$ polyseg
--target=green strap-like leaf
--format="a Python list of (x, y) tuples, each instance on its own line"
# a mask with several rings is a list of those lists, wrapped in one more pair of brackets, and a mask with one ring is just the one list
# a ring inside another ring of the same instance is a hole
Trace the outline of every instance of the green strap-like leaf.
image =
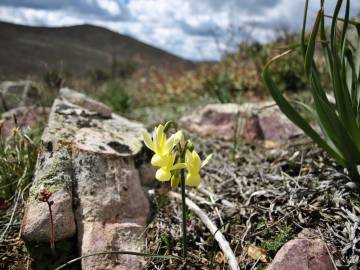
[(271, 63), (275, 61), (281, 57), (287, 54), (289, 52), (286, 52), (274, 58), (264, 67), (263, 76), (264, 81), (268, 88), (270, 93), (282, 112), (294, 123), (300, 128), (321, 147), (330, 154), (333, 158), (337, 160), (337, 162), (343, 166), (346, 164), (344, 158), (338, 154), (335, 150), (330, 147), (321, 137), (306, 121), (291, 105), (283, 96), (272, 79), (271, 77), (270, 68)]
[(323, 10), (321, 8), (318, 13), (315, 21), (313, 29), (311, 33), (310, 40), (309, 38), (307, 49), (306, 47), (305, 62), (305, 71), (308, 78), (310, 78), (312, 70), (313, 58), (314, 53), (315, 49), (316, 38), (317, 36), (321, 20), (321, 15), (323, 14)]
[(306, 0), (305, 4), (303, 20), (303, 23), (301, 37), (301, 47), (303, 56), (305, 59), (306, 49), (306, 44), (305, 40), (306, 28), (307, 17), (308, 9), (308, 1), (310, 0)]

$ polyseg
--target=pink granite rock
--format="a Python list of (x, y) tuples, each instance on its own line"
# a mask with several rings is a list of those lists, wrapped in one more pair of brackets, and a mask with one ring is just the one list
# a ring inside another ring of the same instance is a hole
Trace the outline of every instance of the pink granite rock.
[(84, 94), (76, 91), (69, 88), (61, 88), (59, 91), (60, 97), (64, 98), (71, 103), (77, 105), (86, 109), (92, 112), (93, 112), (97, 113), (103, 117), (107, 118), (111, 118), (112, 112), (111, 108), (104, 104), (88, 97)]
[(304, 229), (298, 236), (296, 239), (291, 240), (284, 245), (277, 253), (274, 259), (271, 263), (266, 270), (334, 270), (335, 268), (332, 262), (329, 254), (327, 250), (326, 245), (319, 237), (318, 232), (308, 229)]
[(282, 142), (303, 132), (289, 121), (273, 103), (269, 102), (260, 102), (258, 103), (246, 103), (241, 105), (235, 104), (213, 104), (207, 105), (203, 108), (183, 117), (180, 122), (185, 128), (202, 136), (209, 136), (214, 138), (218, 138), (226, 140), (232, 140), (234, 135), (234, 130), (237, 122), (237, 137), (249, 142), (256, 140), (268, 140), (278, 142)]
[(1, 128), (0, 132), (2, 137), (8, 137), (16, 126), (15, 121), (16, 117), (17, 127), (22, 128), (28, 128), (26, 127), (33, 128), (38, 124), (42, 122), (46, 122), (50, 109), (45, 107), (39, 107), (32, 106), (28, 107), (20, 107), (12, 109), (2, 114), (0, 122)]
[[(29, 204), (25, 209), (22, 226), (22, 234), (28, 241), (43, 242), (50, 242), (51, 236), (50, 216), (47, 203), (36, 201)], [(54, 203), (52, 207), (54, 222), (55, 241), (63, 240), (72, 236), (75, 235), (76, 229), (74, 219), (74, 215), (72, 211), (72, 194), (62, 189), (58, 191), (56, 191), (52, 194), (51, 199)]]
[[(38, 201), (39, 190), (42, 185), (54, 194), (50, 197), (54, 202), (53, 208), (56, 240), (64, 239), (73, 236), (77, 233), (79, 255), (85, 255), (90, 253), (116, 250), (141, 251), (143, 247), (143, 240), (140, 234), (144, 229), (150, 210), (149, 202), (142, 188), (138, 170), (135, 166), (135, 158), (140, 152), (143, 146), (141, 133), (145, 130), (141, 124), (131, 121), (107, 111), (105, 107), (86, 97), (86, 101), (82, 101), (83, 95), (65, 90), (66, 94), (54, 101), (47, 126), (43, 134), (35, 175), (22, 225), (22, 237), (29, 241), (49, 241), (50, 232), (49, 219), (49, 212), (46, 204)], [(82, 269), (116, 269), (137, 270), (142, 268), (142, 258), (137, 256), (119, 255), (107, 255), (86, 258), (82, 262)]]
[[(149, 213), (149, 203), (142, 189), (138, 171), (135, 167), (131, 149), (126, 145), (115, 139), (109, 132), (86, 129), (77, 131), (73, 144), (73, 158), (74, 178), (77, 184), (76, 193), (78, 200), (78, 206), (76, 210), (76, 220), (78, 228), (78, 247), (81, 255), (108, 250), (115, 250), (140, 251), (142, 246), (138, 238), (146, 223)], [(82, 263), (82, 269), (114, 269), (118, 270), (127, 269), (141, 269), (142, 257), (122, 255), (86, 259)]]
[(41, 97), (39, 90), (40, 86), (34, 82), (29, 80), (25, 80), (21, 81), (5, 81), (0, 83), (0, 112), (4, 112), (18, 107), (27, 106), (39, 105), (39, 101)]
[(50, 242), (50, 230), (51, 232), (49, 210), (47, 204), (38, 200), (40, 188), (43, 184), (52, 194), (51, 199), (54, 203), (52, 207), (55, 229), (55, 240), (62, 240), (74, 236), (76, 232), (75, 220), (73, 210), (72, 173), (71, 156), (67, 148), (55, 145), (50, 141), (44, 141), (40, 149), (36, 167), (35, 174), (28, 201), (25, 207), (25, 212), (22, 223), (22, 237), (28, 241), (41, 242)]

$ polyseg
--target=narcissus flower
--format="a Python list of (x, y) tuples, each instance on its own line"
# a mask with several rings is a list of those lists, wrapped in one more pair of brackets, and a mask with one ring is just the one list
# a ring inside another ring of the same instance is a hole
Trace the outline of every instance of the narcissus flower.
[[(173, 189), (178, 187), (180, 180), (180, 174), (179, 170), (176, 170), (172, 176), (170, 180), (171, 180), (171, 186)], [(184, 163), (185, 167), (187, 166)]]
[(155, 178), (160, 181), (168, 181), (171, 179), (172, 175), (172, 171), (186, 168), (186, 166), (184, 163), (180, 163), (174, 164), (176, 156), (175, 154), (170, 154), (162, 158), (162, 166), (158, 166), (161, 167), (156, 171)]
[(179, 169), (186, 167), (183, 163), (174, 164), (176, 158), (176, 154), (172, 153), (174, 146), (180, 141), (182, 136), (182, 132), (180, 131), (174, 134), (167, 139), (165, 134), (163, 125), (159, 125), (158, 127), (155, 127), (152, 138), (148, 132), (144, 132), (143, 135), (145, 145), (155, 153), (151, 160), (151, 164), (159, 168), (156, 173), (155, 178), (160, 181), (169, 181), (171, 177), (171, 171)]
[(167, 156), (172, 150), (174, 146), (178, 143), (181, 138), (182, 132), (180, 131), (174, 134), (167, 139), (164, 130), (164, 126), (162, 125), (157, 126), (159, 127), (155, 127), (152, 137), (152, 139), (148, 132), (144, 131), (143, 134), (144, 141), (146, 146), (154, 152), (155, 154), (153, 158), (152, 163), (154, 166), (158, 166), (159, 159), (161, 159), (161, 157)]
[(188, 172), (188, 173), (185, 180), (185, 184), (189, 186), (197, 186), (201, 183), (200, 170), (201, 168), (207, 164), (210, 160), (212, 156), (212, 155), (207, 156), (205, 160), (202, 162), (197, 152), (193, 150), (191, 153), (188, 149), (185, 155), (185, 162)]
[[(191, 141), (189, 140), (185, 141), (184, 135), (182, 131), (179, 131), (172, 135), (167, 140), (166, 135), (166, 131), (170, 128), (177, 130), (177, 123), (170, 121), (165, 124), (165, 126), (161, 125), (155, 128), (152, 137), (148, 132), (144, 132), (143, 135), (145, 145), (154, 152), (151, 162), (152, 165), (158, 167), (158, 170), (156, 171), (155, 178), (160, 181), (171, 181), (171, 188), (177, 188), (181, 179), (181, 196), (183, 209), (182, 210), (182, 223), (183, 243), (182, 258), (186, 261), (186, 238), (186, 201), (186, 185), (191, 186), (198, 186), (201, 182), (200, 169), (208, 163), (212, 155), (210, 155), (202, 162)], [(186, 178), (185, 176), (184, 168), (188, 171)]]
[[(154, 129), (152, 136), (147, 132), (143, 133), (144, 142), (147, 147), (154, 152), (151, 162), (152, 165), (159, 168), (156, 172), (155, 178), (160, 181), (171, 181), (171, 185), (173, 188), (177, 187), (180, 181), (180, 170), (186, 168), (188, 172), (184, 183), (189, 186), (197, 186), (201, 183), (200, 169), (208, 163), (212, 155), (210, 155), (202, 162), (197, 152), (193, 150), (194, 147), (190, 141), (184, 142), (184, 136), (182, 131), (179, 131), (167, 138), (163, 125), (160, 125)], [(183, 158), (183, 153), (181, 150), (184, 146), (186, 151), (185, 154), (185, 163), (178, 162)], [(176, 151), (175, 146), (178, 142), (180, 151)]]

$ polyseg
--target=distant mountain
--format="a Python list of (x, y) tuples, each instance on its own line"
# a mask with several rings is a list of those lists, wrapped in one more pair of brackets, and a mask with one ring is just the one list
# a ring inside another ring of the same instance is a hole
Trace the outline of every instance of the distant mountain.
[(46, 27), (33, 27), (0, 22), (0, 79), (14, 79), (37, 76), (42, 76), (47, 71), (62, 66), (63, 70), (75, 76), (80, 76), (95, 68), (110, 68), (112, 61), (114, 55), (118, 61), (128, 60), (131, 59), (136, 61), (144, 73), (152, 67), (158, 68), (175, 69), (188, 69), (194, 67), (194, 63), (176, 56), (127, 36), (119, 34), (104, 28), (91, 25), (82, 25), (66, 27), (58, 27), (54, 28)]

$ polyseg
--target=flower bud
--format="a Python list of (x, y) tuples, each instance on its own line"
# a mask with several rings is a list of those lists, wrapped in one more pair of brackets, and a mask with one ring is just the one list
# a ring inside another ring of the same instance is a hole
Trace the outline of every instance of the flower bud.
[(192, 142), (189, 140), (187, 140), (187, 144), (185, 145), (187, 145), (187, 149), (191, 152), (194, 150), (194, 146)]

